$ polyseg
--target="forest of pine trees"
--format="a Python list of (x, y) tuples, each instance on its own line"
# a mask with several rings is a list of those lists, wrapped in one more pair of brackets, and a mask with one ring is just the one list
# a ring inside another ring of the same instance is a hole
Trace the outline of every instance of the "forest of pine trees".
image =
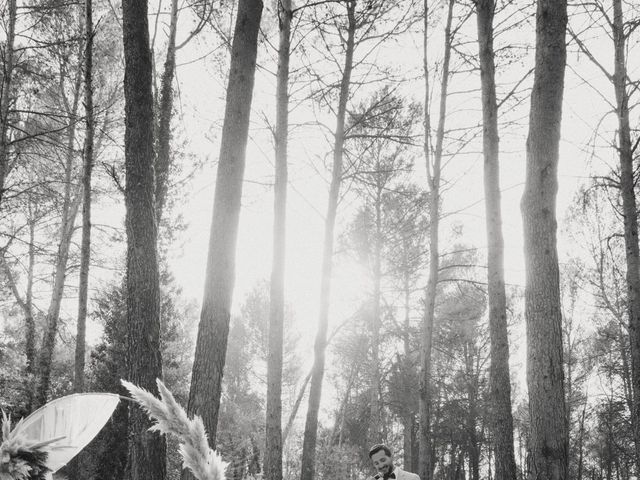
[[(636, 0), (184, 0), (0, 0), (0, 408), (15, 422), (57, 398), (74, 393), (107, 392), (128, 396), (121, 378), (158, 395), (157, 378), (161, 379), (189, 415), (202, 418), (209, 445), (227, 462), (226, 480), (366, 480), (376, 473), (367, 454), (374, 443), (389, 445), (397, 465), (427, 480), (636, 480), (640, 474), (640, 245), (638, 237), (640, 150), (640, 8)], [(121, 402), (98, 436), (53, 478), (76, 480), (188, 480), (196, 477), (183, 467), (177, 440), (154, 431), (148, 414), (133, 402)], [(0, 479), (21, 480), (5, 472), (0, 448)]]

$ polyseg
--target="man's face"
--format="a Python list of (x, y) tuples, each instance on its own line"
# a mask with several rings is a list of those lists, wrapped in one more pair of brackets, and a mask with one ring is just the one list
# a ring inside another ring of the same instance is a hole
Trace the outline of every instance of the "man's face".
[(393, 461), (391, 456), (387, 456), (384, 450), (380, 450), (371, 456), (371, 460), (373, 464), (377, 471), (384, 475), (390, 474), (393, 469)]

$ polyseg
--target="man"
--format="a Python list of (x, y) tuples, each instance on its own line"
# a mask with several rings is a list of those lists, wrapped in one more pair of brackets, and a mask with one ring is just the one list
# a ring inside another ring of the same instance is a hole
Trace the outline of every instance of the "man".
[(376, 480), (386, 480), (390, 479), (401, 480), (421, 480), (417, 474), (405, 471), (400, 468), (395, 466), (393, 462), (393, 457), (389, 448), (385, 445), (381, 444), (376, 444), (369, 451), (369, 457), (378, 472), (373, 478)]

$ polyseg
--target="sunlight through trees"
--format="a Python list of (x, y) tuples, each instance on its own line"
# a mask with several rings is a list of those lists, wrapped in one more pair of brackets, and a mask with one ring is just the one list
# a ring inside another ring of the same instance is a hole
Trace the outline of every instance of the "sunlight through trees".
[[(72, 393), (109, 392), (128, 397), (122, 378), (158, 396), (157, 377), (191, 417), (200, 416), (208, 438), (191, 432), (201, 459), (213, 448), (226, 464), (226, 479), (387, 480), (392, 463), (398, 480), (413, 472), (426, 480), (636, 480), (640, 472), (640, 279), (637, 205), (640, 133), (640, 11), (633, 0), (556, 1), (450, 0), (274, 0), (114, 1), (0, 0), (0, 406), (13, 424), (53, 400)], [(98, 436), (53, 478), (187, 480), (209, 469), (184, 470), (179, 438), (152, 430), (149, 416), (135, 402), (122, 401)], [(0, 442), (0, 477), (19, 480), (9, 469), (15, 456), (7, 427)], [(368, 454), (376, 443), (389, 446), (375, 461)]]

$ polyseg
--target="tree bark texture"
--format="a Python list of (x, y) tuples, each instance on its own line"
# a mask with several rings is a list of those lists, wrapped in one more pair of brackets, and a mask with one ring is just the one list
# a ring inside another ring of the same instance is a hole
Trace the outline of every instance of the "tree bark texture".
[(92, 0), (85, 0), (85, 25), (86, 37), (84, 59), (85, 59), (84, 84), (85, 90), (84, 94), (85, 122), (86, 127), (83, 156), (83, 169), (82, 186), (83, 190), (82, 217), (82, 233), (80, 259), (79, 288), (79, 298), (75, 354), (74, 392), (82, 392), (84, 388), (84, 381), (86, 325), (88, 294), (88, 282), (90, 261), (91, 239), (91, 197), (92, 189), (91, 185), (93, 164), (94, 130), (93, 89), (93, 29)]
[(288, 90), (291, 24), (292, 14), (291, 0), (282, 0), (278, 2), (279, 41), (276, 103), (275, 160), (274, 211), (272, 267), (270, 290), (270, 303), (267, 377), (266, 442), (263, 471), (265, 480), (282, 480), (282, 456), (283, 448), (282, 425), (282, 381), (283, 359), (284, 289), (286, 238), (286, 209), (288, 170), (287, 146), (288, 142), (288, 118), (289, 100)]
[(536, 49), (534, 82), (531, 97), (525, 188), (521, 203), (523, 221), (526, 276), (525, 299), (525, 314), (527, 330), (527, 379), (529, 395), (530, 431), (528, 478), (532, 480), (566, 480), (568, 472), (568, 432), (564, 388), (562, 327), (559, 285), (559, 273), (556, 240), (557, 223), (555, 214), (558, 183), (557, 178), (566, 50), (565, 35), (567, 20), (567, 0), (538, 0), (536, 20)]
[[(126, 179), (125, 199), (126, 204), (127, 260), (126, 274), (127, 330), (127, 375), (129, 381), (157, 394), (156, 378), (162, 378), (162, 364), (160, 344), (160, 295), (157, 244), (157, 227), (155, 211), (155, 189), (153, 135), (152, 59), (150, 50), (146, 1), (124, 0), (123, 5), (123, 26), (125, 69), (124, 87), (125, 101), (125, 157)], [(151, 422), (141, 408), (130, 404), (129, 413), (128, 445), (129, 452), (125, 478), (132, 480), (163, 480), (166, 475), (166, 446), (164, 438), (156, 432), (149, 432)]]
[(160, 104), (158, 110), (157, 149), (157, 155), (155, 164), (156, 186), (156, 212), (158, 225), (160, 224), (167, 198), (169, 172), (171, 164), (171, 121), (173, 110), (173, 90), (172, 85), (175, 74), (176, 58), (176, 35), (178, 15), (178, 7), (177, 0), (171, 0), (171, 12), (167, 50), (161, 82)]
[(2, 83), (0, 93), (0, 206), (3, 198), (6, 180), (9, 169), (9, 137), (8, 139), (10, 105), (13, 100), (11, 95), (14, 64), (14, 53), (15, 31), (17, 12), (16, 0), (8, 0), (7, 5), (8, 9), (7, 22), (7, 35), (4, 47), (4, 54), (2, 59), (3, 67)]
[(315, 460), (318, 424), (318, 415), (320, 404), (325, 366), (325, 353), (327, 341), (332, 266), (335, 223), (343, 170), (343, 160), (345, 137), (345, 122), (346, 110), (350, 87), (355, 41), (356, 20), (355, 15), (356, 2), (352, 0), (347, 0), (346, 5), (348, 21), (345, 49), (345, 60), (340, 88), (334, 140), (332, 174), (325, 223), (318, 324), (314, 346), (314, 362), (311, 381), (307, 414), (305, 425), (301, 466), (301, 480), (314, 480)]
[(403, 433), (403, 441), (404, 463), (403, 467), (405, 470), (413, 472), (415, 463), (413, 453), (416, 438), (415, 431), (415, 415), (407, 414), (402, 417)]
[(452, 39), (451, 28), (455, 0), (449, 0), (445, 30), (445, 39), (438, 121), (435, 150), (433, 154), (433, 164), (431, 164), (432, 153), (429, 140), (431, 132), (429, 106), (429, 70), (427, 56), (428, 10), (427, 0), (425, 0), (424, 37), (425, 109), (425, 135), (424, 150), (428, 176), (429, 190), (429, 212), (430, 216), (429, 245), (429, 273), (425, 296), (425, 305), (420, 352), (420, 366), (419, 431), (419, 475), (422, 480), (431, 480), (434, 466), (431, 432), (431, 407), (433, 402), (431, 384), (432, 361), (431, 357), (439, 265), (439, 226), (440, 204), (440, 183), (443, 145), (445, 129), (447, 98)]
[(202, 416), (209, 438), (210, 446), (215, 447), (218, 416), (221, 396), (221, 387), (229, 330), (230, 310), (235, 277), (235, 253), (250, 114), (255, 72), (258, 33), (263, 5), (262, 0), (240, 0), (232, 45), (230, 70), (217, 176), (206, 273), (204, 298), (199, 325), (188, 406), (188, 413)]
[(624, 223), (624, 235), (627, 270), (626, 275), (628, 300), (627, 304), (631, 358), (632, 395), (633, 403), (631, 411), (637, 468), (640, 468), (640, 254), (638, 240), (637, 204), (634, 187), (635, 187), (633, 157), (629, 111), (629, 95), (625, 54), (627, 34), (625, 32), (622, 4), (621, 0), (612, 0), (613, 12), (614, 69), (613, 80), (616, 102), (616, 111), (618, 122), (618, 153), (620, 165), (620, 182)]
[(498, 112), (496, 96), (493, 38), (493, 22), (495, 6), (495, 0), (478, 0), (476, 4), (483, 115), (483, 141), (485, 201), (488, 250), (487, 258), (490, 348), (490, 384), (492, 440), (495, 451), (495, 480), (515, 480), (516, 476), (511, 399), (511, 388), (509, 366), (509, 353), (504, 272), (504, 243), (502, 231), (501, 199), (499, 173), (499, 149)]

